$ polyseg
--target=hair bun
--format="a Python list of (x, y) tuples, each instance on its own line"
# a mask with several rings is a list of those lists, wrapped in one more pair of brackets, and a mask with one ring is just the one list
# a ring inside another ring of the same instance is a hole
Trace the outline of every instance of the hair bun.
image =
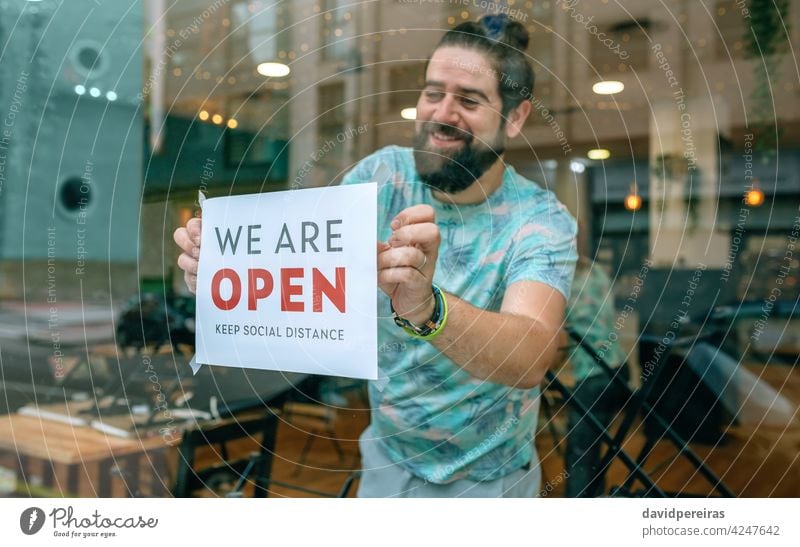
[(481, 17), (479, 21), (485, 32), (487, 37), (510, 46), (521, 51), (525, 51), (529, 43), (529, 33), (521, 23), (508, 17), (506, 14), (492, 14)]

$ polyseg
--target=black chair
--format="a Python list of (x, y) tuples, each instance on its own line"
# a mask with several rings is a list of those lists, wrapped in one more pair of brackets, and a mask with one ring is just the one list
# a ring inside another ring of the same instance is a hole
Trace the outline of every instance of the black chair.
[[(582, 350), (587, 352), (613, 381), (630, 394), (622, 416), (622, 421), (616, 433), (612, 435), (584, 404), (574, 398), (572, 390), (559, 381), (551, 370), (546, 373), (546, 388), (554, 390), (561, 395), (565, 404), (572, 406), (596, 429), (599, 441), (607, 448), (599, 465), (600, 473), (604, 476), (613, 460), (620, 460), (629, 471), (623, 485), (611, 489), (610, 494), (619, 497), (684, 497), (681, 492), (664, 492), (654, 481), (644, 467), (658, 439), (648, 437), (636, 456), (629, 455), (622, 447), (640, 413), (644, 422), (653, 421), (662, 433), (660, 437), (671, 443), (677, 451), (676, 456), (685, 457), (720, 497), (734, 497), (733, 493), (693, 450), (668, 421), (657, 412), (649, 402), (649, 396), (666, 360), (676, 345), (699, 339), (695, 337), (678, 338), (668, 344), (665, 352), (656, 360), (650, 380), (635, 390), (618, 374), (605, 361), (586, 340), (585, 336), (567, 328), (568, 335)], [(637, 480), (643, 485), (644, 490), (634, 491), (633, 486)], [(642, 335), (639, 341), (648, 341), (654, 338)]]
[[(254, 484), (254, 497), (261, 498), (267, 497), (275, 445), (277, 426), (277, 418), (274, 413), (268, 411), (259, 415), (249, 415), (231, 418), (185, 432), (179, 450), (179, 458), (173, 494), (176, 497), (188, 497), (197, 490), (204, 489), (229, 497), (241, 497), (243, 488), (248, 481)], [(260, 444), (260, 449), (234, 461), (229, 458), (228, 443), (244, 439), (256, 440)], [(198, 448), (217, 447), (221, 462), (199, 469), (195, 469)]]

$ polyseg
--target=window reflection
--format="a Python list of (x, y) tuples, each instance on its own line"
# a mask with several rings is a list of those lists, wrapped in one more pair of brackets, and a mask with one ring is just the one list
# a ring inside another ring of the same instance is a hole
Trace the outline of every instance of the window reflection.
[[(113, 343), (114, 316), (132, 294), (185, 292), (171, 231), (200, 211), (198, 192), (216, 196), (335, 185), (356, 162), (385, 145), (411, 146), (415, 125), (412, 113), (424, 82), (425, 61), (445, 30), (483, 15), (482, 2), (447, 0), (292, 0), (201, 0), (75, 3), (66, 11), (55, 1), (0, 0), (0, 78), (0, 325), (5, 379), (26, 385), (0, 404), (15, 405), (42, 385), (55, 386), (54, 329), (72, 335), (72, 361), (83, 345)], [(529, 58), (536, 74), (531, 113), (520, 137), (509, 142), (503, 159), (528, 178), (555, 192), (587, 231), (588, 256), (614, 280), (611, 297), (622, 305), (647, 264), (652, 290), (637, 302), (636, 317), (626, 322), (626, 350), (636, 361), (639, 333), (655, 332), (699, 264), (713, 282), (700, 300), (704, 312), (718, 305), (750, 307), (736, 320), (737, 345), (749, 357), (748, 338), (758, 330), (758, 350), (797, 363), (797, 320), (777, 315), (800, 297), (797, 249), (800, 191), (800, 86), (796, 63), (800, 22), (800, 1), (611, 2), (518, 0), (500, 3), (530, 32)], [(87, 302), (95, 322), (83, 344), (79, 310)], [(596, 94), (594, 84), (612, 81), (623, 84), (617, 93)], [(50, 298), (55, 298), (61, 330), (49, 328)], [(31, 302), (36, 306), (29, 332), (22, 328)], [(58, 271), (57, 284), (47, 276)]]

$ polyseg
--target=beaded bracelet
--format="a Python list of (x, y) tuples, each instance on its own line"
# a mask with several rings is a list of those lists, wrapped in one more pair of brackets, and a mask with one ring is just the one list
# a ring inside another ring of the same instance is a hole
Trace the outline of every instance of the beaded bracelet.
[(390, 307), (393, 314), (394, 322), (412, 336), (424, 340), (430, 340), (437, 336), (445, 326), (448, 315), (448, 308), (446, 299), (443, 292), (434, 284), (432, 288), (433, 295), (435, 299), (435, 305), (432, 317), (421, 326), (417, 326), (406, 319), (399, 316), (390, 301)]

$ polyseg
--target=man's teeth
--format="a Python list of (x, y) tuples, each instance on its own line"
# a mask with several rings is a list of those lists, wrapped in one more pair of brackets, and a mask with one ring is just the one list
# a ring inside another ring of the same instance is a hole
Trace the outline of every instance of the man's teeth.
[(460, 140), (460, 138), (454, 135), (446, 135), (442, 133), (438, 132), (434, 132), (434, 136), (439, 140), (450, 141), (456, 140)]

